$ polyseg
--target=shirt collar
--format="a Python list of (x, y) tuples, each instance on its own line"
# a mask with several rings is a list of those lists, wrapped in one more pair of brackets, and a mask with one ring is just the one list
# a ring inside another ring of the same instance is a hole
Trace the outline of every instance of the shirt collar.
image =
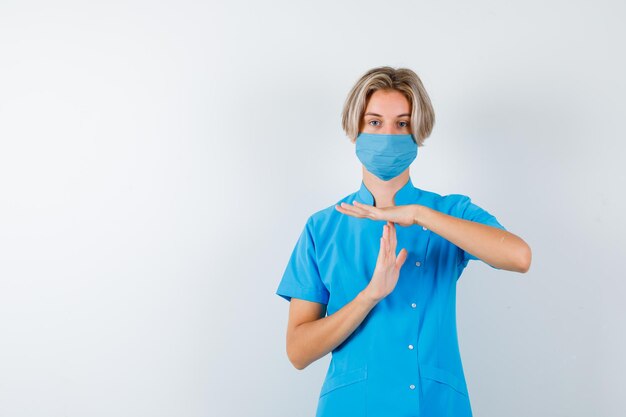
[[(409, 175), (407, 183), (400, 188), (396, 193), (394, 197), (394, 201), (396, 205), (402, 205), (413, 204), (417, 198), (418, 189), (414, 187), (411, 179)], [(361, 186), (357, 193), (358, 201), (369, 205), (373, 205), (374, 201), (373, 195), (370, 191), (365, 185), (363, 181), (361, 181)]]

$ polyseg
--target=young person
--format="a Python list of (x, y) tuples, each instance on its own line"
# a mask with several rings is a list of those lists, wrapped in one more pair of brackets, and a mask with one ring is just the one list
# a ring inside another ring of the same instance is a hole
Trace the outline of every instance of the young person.
[(494, 268), (526, 273), (531, 263), (531, 248), (519, 237), (510, 232), (491, 214), (462, 194), (443, 195), (414, 186), (408, 168), (416, 158), (418, 148), (431, 133), (435, 119), (430, 100), (418, 76), (410, 69), (384, 66), (367, 71), (352, 88), (345, 102), (342, 124), (362, 164), (363, 178), (359, 189), (331, 206), (310, 215), (295, 246), (276, 292), (290, 303), (286, 342), (288, 359), (299, 370), (332, 351), (332, 358), (319, 396), (316, 417), (369, 416), (471, 417), (472, 412), (457, 340), (456, 319), (456, 283), (470, 259), (479, 259)]

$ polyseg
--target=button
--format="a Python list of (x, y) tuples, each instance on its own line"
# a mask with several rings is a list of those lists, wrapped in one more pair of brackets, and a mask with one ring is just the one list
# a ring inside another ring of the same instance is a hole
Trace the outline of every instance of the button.
[(423, 230), (425, 231), (428, 229), (424, 226), (423, 225)]
[(409, 344), (408, 347), (411, 351), (414, 347), (412, 344)]
[(412, 303), (411, 306), (412, 308), (416, 308), (417, 304), (416, 303)]
[(420, 261), (416, 261), (415, 264), (415, 265), (419, 267), (421, 264), (421, 262)]
[(412, 390), (415, 389), (415, 385), (413, 384), (412, 384), (408, 387)]

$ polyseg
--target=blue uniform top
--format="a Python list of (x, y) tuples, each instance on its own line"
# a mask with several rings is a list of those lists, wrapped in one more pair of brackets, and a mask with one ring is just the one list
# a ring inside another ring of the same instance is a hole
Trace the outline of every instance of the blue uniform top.
[[(319, 396), (316, 417), (404, 416), (409, 417), (471, 417), (472, 412), (458, 345), (456, 323), (456, 283), (469, 260), (478, 258), (422, 226), (414, 225), (407, 227), (396, 225), (397, 251), (405, 247), (408, 253), (393, 291), (376, 304), (359, 326), (334, 350)], [(379, 250), (379, 241), (386, 221), (355, 217), (341, 213), (332, 205), (311, 215), (302, 230), (275, 294), (289, 301), (294, 297), (327, 305), (327, 315), (331, 315), (356, 297), (367, 285), (373, 275)], [(469, 197), (459, 194), (441, 195), (415, 187), (410, 179), (396, 194), (394, 200), (396, 205), (419, 204), (453, 216), (506, 230), (494, 216), (472, 202)], [(362, 181), (360, 189), (338, 201), (351, 203), (355, 200), (373, 206), (373, 196)]]

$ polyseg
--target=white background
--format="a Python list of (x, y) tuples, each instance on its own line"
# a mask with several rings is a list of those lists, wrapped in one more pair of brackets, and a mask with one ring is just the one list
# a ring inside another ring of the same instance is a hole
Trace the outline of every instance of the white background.
[(620, 416), (626, 414), (624, 297), (625, 205), (625, 7), (622, 1), (440, 1), (192, 2), (188, 1), (36, 2), (3, 0), (0, 4), (0, 417), (159, 416), (312, 416), (330, 354), (300, 372), (291, 366), (284, 351), (288, 303), (274, 293), (307, 216), (359, 189), (362, 168), (340, 126), (341, 106), (351, 86), (367, 69), (381, 65), (410, 68), (419, 73), (436, 111), (436, 126), (410, 169), (414, 186), (444, 194), (464, 193), (530, 244), (534, 256), (528, 274), (494, 270), (477, 260), (469, 264), (458, 284), (458, 328), (461, 352), (475, 416)]

